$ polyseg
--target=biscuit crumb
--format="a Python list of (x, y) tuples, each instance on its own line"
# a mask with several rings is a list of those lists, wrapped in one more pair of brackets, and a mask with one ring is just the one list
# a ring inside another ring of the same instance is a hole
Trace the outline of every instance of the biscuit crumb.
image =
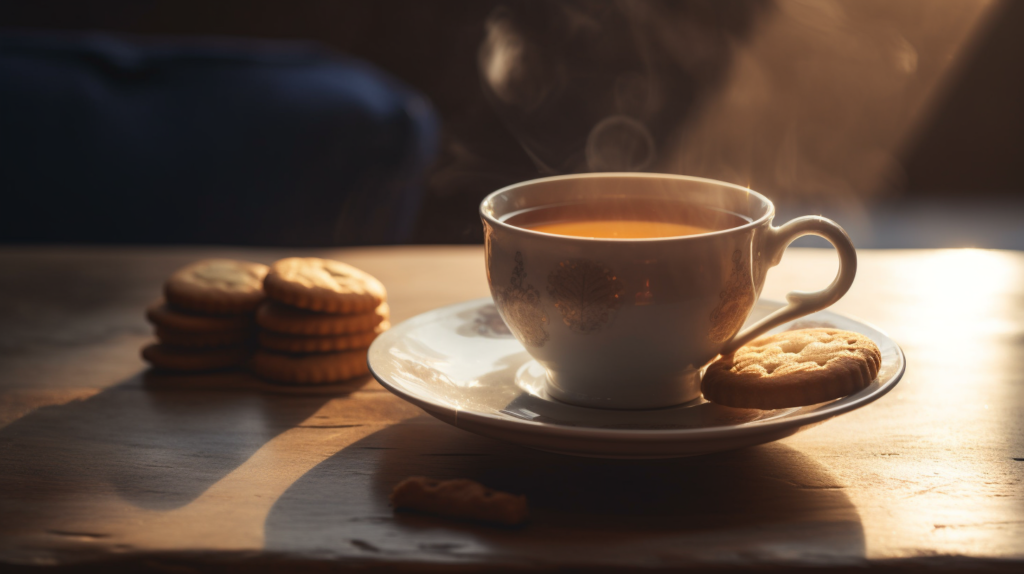
[(410, 510), (447, 517), (511, 526), (523, 524), (529, 518), (526, 497), (490, 489), (474, 481), (465, 479), (440, 480), (423, 477), (410, 477), (399, 483), (392, 492), (390, 499), (395, 510)]

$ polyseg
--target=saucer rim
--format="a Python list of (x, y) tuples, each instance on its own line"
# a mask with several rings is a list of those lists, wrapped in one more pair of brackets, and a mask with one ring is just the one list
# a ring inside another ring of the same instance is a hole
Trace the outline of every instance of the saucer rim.
[[(678, 429), (613, 429), (589, 426), (572, 426), (551, 422), (543, 422), (515, 419), (442, 405), (411, 394), (385, 380), (373, 366), (374, 348), (385, 346), (403, 330), (429, 320), (433, 316), (486, 304), (494, 304), (490, 296), (439, 307), (419, 314), (396, 325), (377, 338), (368, 349), (367, 362), (371, 375), (390, 392), (436, 417), (451, 421), (458, 428), (460, 419), (469, 419), (481, 424), (494, 425), (534, 435), (554, 436), (576, 439), (606, 439), (613, 438), (629, 441), (669, 441), (743, 437), (816, 424), (868, 405), (888, 393), (899, 383), (906, 371), (906, 356), (899, 344), (886, 333), (872, 324), (827, 309), (813, 313), (809, 316), (832, 316), (845, 321), (851, 321), (876, 332), (895, 348), (899, 369), (876, 388), (867, 388), (817, 408), (822, 404), (799, 407), (797, 411), (772, 419), (720, 426)], [(780, 308), (786, 303), (762, 298), (754, 304)], [(852, 397), (852, 401), (833, 406), (844, 399)], [(790, 325), (792, 321), (784, 324), (772, 332)], [(803, 414), (799, 409), (815, 408)]]

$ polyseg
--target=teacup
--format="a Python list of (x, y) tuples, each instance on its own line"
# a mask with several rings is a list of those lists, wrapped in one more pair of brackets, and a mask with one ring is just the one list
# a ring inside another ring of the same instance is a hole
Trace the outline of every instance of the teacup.
[[(545, 178), (511, 185), (488, 195), (479, 207), (484, 227), (487, 278), (497, 309), (513, 334), (547, 373), (547, 394), (560, 401), (581, 406), (622, 409), (662, 408), (699, 398), (702, 368), (721, 353), (728, 353), (774, 327), (833, 304), (850, 289), (856, 270), (856, 252), (846, 232), (833, 221), (817, 216), (799, 217), (779, 227), (773, 226), (774, 206), (764, 195), (733, 184), (687, 176), (637, 173), (596, 173)], [(543, 232), (509, 223), (534, 210), (556, 206), (563, 211), (598, 203), (678, 205), (681, 213), (718, 214), (726, 227), (689, 235), (648, 238), (593, 238)], [(788, 305), (741, 331), (764, 285), (767, 270), (780, 262), (783, 252), (792, 241), (805, 234), (825, 237), (839, 252), (839, 272), (831, 285), (817, 292), (791, 292), (787, 297)]]

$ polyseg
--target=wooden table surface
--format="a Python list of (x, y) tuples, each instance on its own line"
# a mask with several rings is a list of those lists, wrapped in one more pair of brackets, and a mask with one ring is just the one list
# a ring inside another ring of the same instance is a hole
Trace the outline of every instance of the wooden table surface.
[[(797, 566), (833, 571), (857, 570), (867, 565), (886, 570), (1024, 571), (1024, 253), (966, 250), (862, 251), (856, 284), (835, 310), (877, 325), (901, 344), (909, 360), (906, 375), (894, 391), (869, 406), (777, 443), (698, 458), (652, 461), (618, 461), (564, 457), (501, 443), (446, 426), (367, 380), (334, 394), (290, 394), (234, 376), (170, 383), (147, 372), (137, 350), (152, 337), (142, 309), (158, 296), (163, 279), (178, 266), (206, 256), (230, 256), (267, 262), (296, 252), (210, 248), (104, 248), (0, 247), (0, 569), (33, 570), (48, 566), (177, 572), (329, 570), (341, 566), (411, 571), (481, 571), (690, 567), (708, 570), (782, 570)], [(394, 322), (442, 305), (487, 295), (480, 247), (408, 247), (321, 251), (372, 272), (388, 286)], [(469, 478), (529, 496), (534, 518), (525, 528), (509, 530), (391, 512), (387, 502), (391, 487), (407, 475)], [(817, 288), (831, 279), (836, 263), (831, 250), (792, 250), (771, 274), (763, 296), (778, 300), (792, 288)]]

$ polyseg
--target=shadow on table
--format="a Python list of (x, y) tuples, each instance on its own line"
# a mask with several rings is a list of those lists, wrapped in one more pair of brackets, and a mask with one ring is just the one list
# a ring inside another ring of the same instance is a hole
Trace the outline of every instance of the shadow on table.
[(0, 502), (12, 496), (41, 502), (31, 518), (47, 513), (45, 500), (78, 500), (113, 492), (137, 506), (157, 510), (169, 510), (186, 505), (248, 459), (270, 439), (304, 421), (332, 397), (328, 396), (281, 396), (245, 386), (244, 374), (230, 373), (187, 378), (194, 384), (183, 384), (186, 378), (166, 378), (150, 372), (140, 373), (85, 400), (37, 410), (0, 430), (0, 446), (7, 466), (0, 475)]
[[(423, 416), (382, 430), (340, 451), (300, 478), (277, 502), (269, 514), (265, 530), (267, 550), (326, 550), (369, 557), (383, 553), (463, 557), (483, 552), (515, 562), (552, 560), (573, 563), (596, 561), (653, 564), (676, 557), (755, 559), (784, 559), (810, 555), (855, 560), (865, 557), (864, 534), (858, 513), (828, 469), (798, 451), (778, 443), (696, 458), (630, 461), (577, 458), (539, 452), (473, 435)], [(474, 479), (494, 488), (527, 495), (532, 515), (530, 523), (521, 529), (496, 528), (407, 513), (393, 514), (387, 503), (391, 486), (411, 475)]]

